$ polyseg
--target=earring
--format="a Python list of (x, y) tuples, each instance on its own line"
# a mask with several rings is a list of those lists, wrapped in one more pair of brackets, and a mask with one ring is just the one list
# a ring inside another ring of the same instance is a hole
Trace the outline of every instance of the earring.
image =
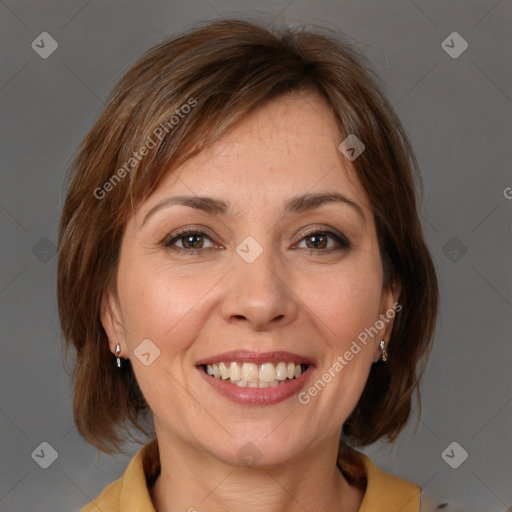
[(386, 362), (388, 358), (388, 354), (384, 340), (381, 340), (380, 344), (381, 356), (382, 361)]
[(119, 355), (121, 351), (119, 343), (118, 342), (115, 350), (116, 358), (117, 367), (121, 367), (121, 360), (119, 356)]

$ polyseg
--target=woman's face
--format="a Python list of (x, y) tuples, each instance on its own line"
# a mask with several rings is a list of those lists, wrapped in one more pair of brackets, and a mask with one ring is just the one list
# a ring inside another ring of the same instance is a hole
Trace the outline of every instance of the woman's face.
[[(382, 269), (373, 217), (367, 196), (349, 162), (339, 151), (333, 115), (324, 101), (310, 92), (278, 98), (248, 117), (214, 145), (168, 175), (127, 224), (120, 253), (116, 297), (110, 296), (111, 312), (105, 307), (103, 317), (112, 353), (118, 340), (122, 348), (121, 356), (131, 360), (138, 383), (152, 411), (159, 439), (171, 440), (195, 454), (210, 455), (229, 464), (242, 464), (246, 455), (263, 464), (276, 464), (305, 454), (338, 437), (343, 423), (353, 410), (363, 390), (372, 364), (380, 357), (379, 341), (389, 339), (393, 320), (377, 321), (391, 309), (400, 291), (382, 293)], [(246, 387), (207, 373), (222, 372), (223, 361), (231, 378), (245, 377)], [(311, 201), (311, 195), (339, 194), (344, 200)], [(197, 207), (171, 201), (178, 196), (189, 196)], [(381, 327), (374, 337), (360, 334), (377, 325)], [(287, 363), (310, 364), (299, 379), (300, 368)], [(185, 228), (194, 234), (180, 233)]]

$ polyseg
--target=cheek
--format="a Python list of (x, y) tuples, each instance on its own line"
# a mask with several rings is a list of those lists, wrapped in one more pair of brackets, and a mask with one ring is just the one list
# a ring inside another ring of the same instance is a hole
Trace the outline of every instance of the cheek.
[(337, 425), (343, 423), (356, 406), (366, 384), (374, 359), (375, 339), (367, 335), (367, 329), (374, 325), (379, 316), (380, 294), (380, 284), (377, 274), (366, 273), (365, 275), (355, 274), (350, 278), (346, 276), (342, 284), (323, 296), (323, 301), (312, 296), (309, 304), (316, 304), (316, 310), (323, 320), (319, 325), (322, 330), (326, 351), (316, 379), (301, 398), (305, 401), (310, 399), (324, 415), (328, 415), (330, 419), (322, 418), (327, 424), (330, 420)]
[(193, 338), (194, 325), (199, 325), (194, 319), (201, 308), (201, 304), (207, 290), (213, 288), (219, 279), (210, 273), (194, 276), (183, 276), (168, 268), (157, 267), (149, 261), (133, 261), (120, 262), (118, 288), (120, 296), (123, 297), (123, 319), (128, 343), (132, 351), (141, 340), (148, 338), (152, 340), (158, 345), (176, 350)]
[(308, 293), (308, 303), (319, 319), (323, 320), (320, 324), (327, 340), (333, 349), (345, 351), (347, 346), (361, 333), (373, 325), (379, 317), (379, 312), (381, 297), (381, 277), (379, 272), (373, 267), (368, 266), (340, 272), (336, 275), (325, 276), (321, 281), (321, 286), (317, 286)]

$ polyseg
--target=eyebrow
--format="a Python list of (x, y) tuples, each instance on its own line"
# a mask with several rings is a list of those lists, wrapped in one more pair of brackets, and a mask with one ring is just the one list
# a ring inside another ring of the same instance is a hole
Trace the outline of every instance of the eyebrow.
[[(141, 225), (141, 229), (155, 213), (163, 209), (173, 205), (182, 205), (216, 215), (228, 215), (231, 211), (229, 204), (218, 198), (199, 196), (173, 196), (165, 199), (156, 204), (146, 215)], [(362, 209), (359, 204), (346, 197), (342, 194), (336, 192), (334, 193), (308, 193), (293, 197), (285, 205), (285, 214), (299, 213), (317, 208), (326, 203), (343, 203), (352, 207), (361, 217), (366, 225), (366, 218)]]

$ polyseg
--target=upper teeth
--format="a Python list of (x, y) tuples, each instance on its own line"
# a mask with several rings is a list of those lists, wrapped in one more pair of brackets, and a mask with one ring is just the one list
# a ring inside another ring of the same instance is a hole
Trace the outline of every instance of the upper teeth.
[(265, 387), (278, 385), (280, 380), (291, 379), (300, 377), (303, 372), (301, 364), (296, 364), (292, 362), (280, 362), (275, 365), (270, 362), (262, 364), (249, 363), (245, 362), (242, 364), (235, 362), (221, 362), (217, 364), (207, 364), (206, 369), (207, 373), (212, 376), (223, 379), (242, 387)]

